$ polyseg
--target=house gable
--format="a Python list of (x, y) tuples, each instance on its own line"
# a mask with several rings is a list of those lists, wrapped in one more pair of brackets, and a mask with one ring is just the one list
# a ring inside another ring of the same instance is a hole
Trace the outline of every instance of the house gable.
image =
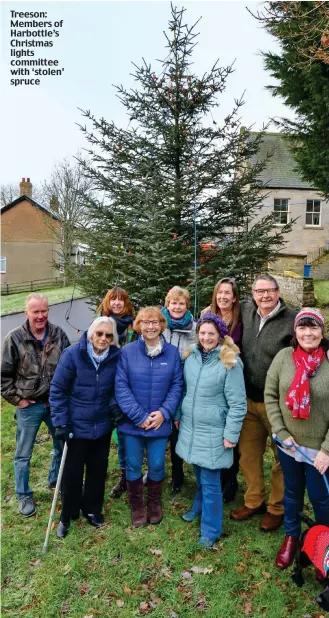
[(21, 196), (1, 209), (2, 238), (2, 242), (31, 242), (38, 243), (53, 242), (53, 229), (59, 226), (59, 220), (43, 207), (27, 196)]

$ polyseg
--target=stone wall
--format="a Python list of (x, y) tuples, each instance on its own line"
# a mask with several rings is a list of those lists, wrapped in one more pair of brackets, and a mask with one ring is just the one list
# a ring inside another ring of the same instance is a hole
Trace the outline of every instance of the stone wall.
[(280, 293), (283, 299), (288, 303), (296, 307), (315, 306), (314, 285), (313, 278), (306, 278), (301, 276), (284, 274), (279, 275), (275, 272), (274, 275), (278, 282), (280, 289)]
[(274, 277), (278, 273), (282, 273), (287, 270), (292, 271), (297, 274), (302, 276), (304, 271), (304, 264), (306, 263), (306, 259), (305, 255), (301, 256), (297, 255), (288, 255), (278, 254), (278, 259), (274, 262), (270, 262), (269, 265), (270, 270), (273, 271)]

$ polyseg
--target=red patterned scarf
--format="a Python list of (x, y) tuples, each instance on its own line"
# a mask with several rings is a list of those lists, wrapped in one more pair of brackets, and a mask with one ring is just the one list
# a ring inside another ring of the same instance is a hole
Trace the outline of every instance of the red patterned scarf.
[(286, 398), (286, 404), (289, 410), (291, 410), (293, 418), (307, 420), (310, 413), (310, 377), (315, 375), (319, 366), (325, 358), (325, 354), (323, 348), (319, 347), (311, 353), (308, 353), (299, 346), (293, 351), (292, 356), (296, 369), (295, 374)]

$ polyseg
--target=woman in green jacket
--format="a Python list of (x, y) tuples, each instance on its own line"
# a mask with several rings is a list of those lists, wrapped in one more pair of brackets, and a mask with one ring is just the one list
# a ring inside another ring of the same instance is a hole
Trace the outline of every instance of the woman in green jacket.
[(189, 522), (201, 515), (201, 535), (198, 543), (205, 547), (211, 547), (222, 534), (223, 504), (220, 477), (221, 468), (231, 468), (233, 461), (233, 448), (238, 441), (242, 423), (247, 409), (242, 363), (238, 357), (238, 348), (227, 334), (228, 330), (225, 322), (214, 313), (208, 312), (203, 314), (197, 324), (197, 345), (188, 350), (184, 366), (184, 376), (186, 392), (175, 421), (179, 424), (179, 435), (176, 450), (177, 454), (188, 463), (193, 464), (196, 477), (197, 489), (191, 510), (183, 515), (183, 519)]
[[(291, 347), (283, 349), (275, 356), (267, 375), (264, 394), (267, 415), (274, 435), (282, 442), (278, 449), (278, 454), (284, 478), (284, 516), (285, 538), (276, 558), (275, 564), (278, 568), (285, 569), (292, 563), (299, 546), (299, 538), (301, 530), (301, 520), (299, 514), (303, 510), (305, 486), (312, 505), (316, 523), (329, 526), (329, 495), (322, 475), (329, 481), (329, 407), (328, 403), (329, 365), (327, 354), (329, 342), (324, 336), (325, 319), (315, 308), (303, 308), (297, 315), (294, 322), (294, 335)], [(310, 463), (309, 459), (313, 460), (314, 464)]]

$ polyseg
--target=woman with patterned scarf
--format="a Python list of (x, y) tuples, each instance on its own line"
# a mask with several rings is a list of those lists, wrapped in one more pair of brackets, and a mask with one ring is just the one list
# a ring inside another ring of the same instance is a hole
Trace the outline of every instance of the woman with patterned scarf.
[[(138, 335), (133, 331), (133, 324), (135, 317), (135, 311), (127, 293), (124, 289), (116, 286), (107, 292), (103, 300), (96, 311), (99, 315), (113, 318), (116, 324), (120, 347), (137, 339)], [(110, 491), (110, 497), (115, 498), (120, 497), (126, 490), (126, 466), (123, 439), (118, 433), (118, 455), (120, 470), (120, 479)]]
[[(161, 311), (167, 321), (167, 328), (164, 330), (163, 335), (166, 341), (178, 348), (181, 356), (189, 346), (195, 343), (196, 335), (196, 324), (189, 309), (190, 305), (190, 297), (188, 291), (178, 286), (173, 286), (166, 295), (165, 304)], [(178, 429), (174, 425), (173, 431), (170, 437), (172, 472), (172, 489), (173, 493), (179, 492), (184, 481), (183, 460), (177, 455), (175, 451), (178, 438)]]
[[(325, 318), (314, 308), (303, 308), (296, 316), (294, 324), (295, 333), (290, 347), (280, 351), (274, 359), (268, 373), (264, 392), (266, 410), (273, 432), (287, 448), (279, 447), (278, 453), (284, 477), (284, 525), (286, 535), (275, 562), (277, 567), (285, 569), (292, 563), (298, 548), (301, 525), (299, 514), (303, 509), (305, 488), (306, 486), (317, 524), (329, 526), (329, 497), (323, 477), (324, 474), (329, 481), (329, 407), (328, 403), (329, 365), (326, 353), (329, 347), (329, 341), (324, 338)], [(314, 465), (310, 464), (304, 455), (313, 460)], [(294, 447), (288, 448), (291, 444), (298, 446), (298, 453)], [(318, 580), (321, 574), (317, 573)]]

